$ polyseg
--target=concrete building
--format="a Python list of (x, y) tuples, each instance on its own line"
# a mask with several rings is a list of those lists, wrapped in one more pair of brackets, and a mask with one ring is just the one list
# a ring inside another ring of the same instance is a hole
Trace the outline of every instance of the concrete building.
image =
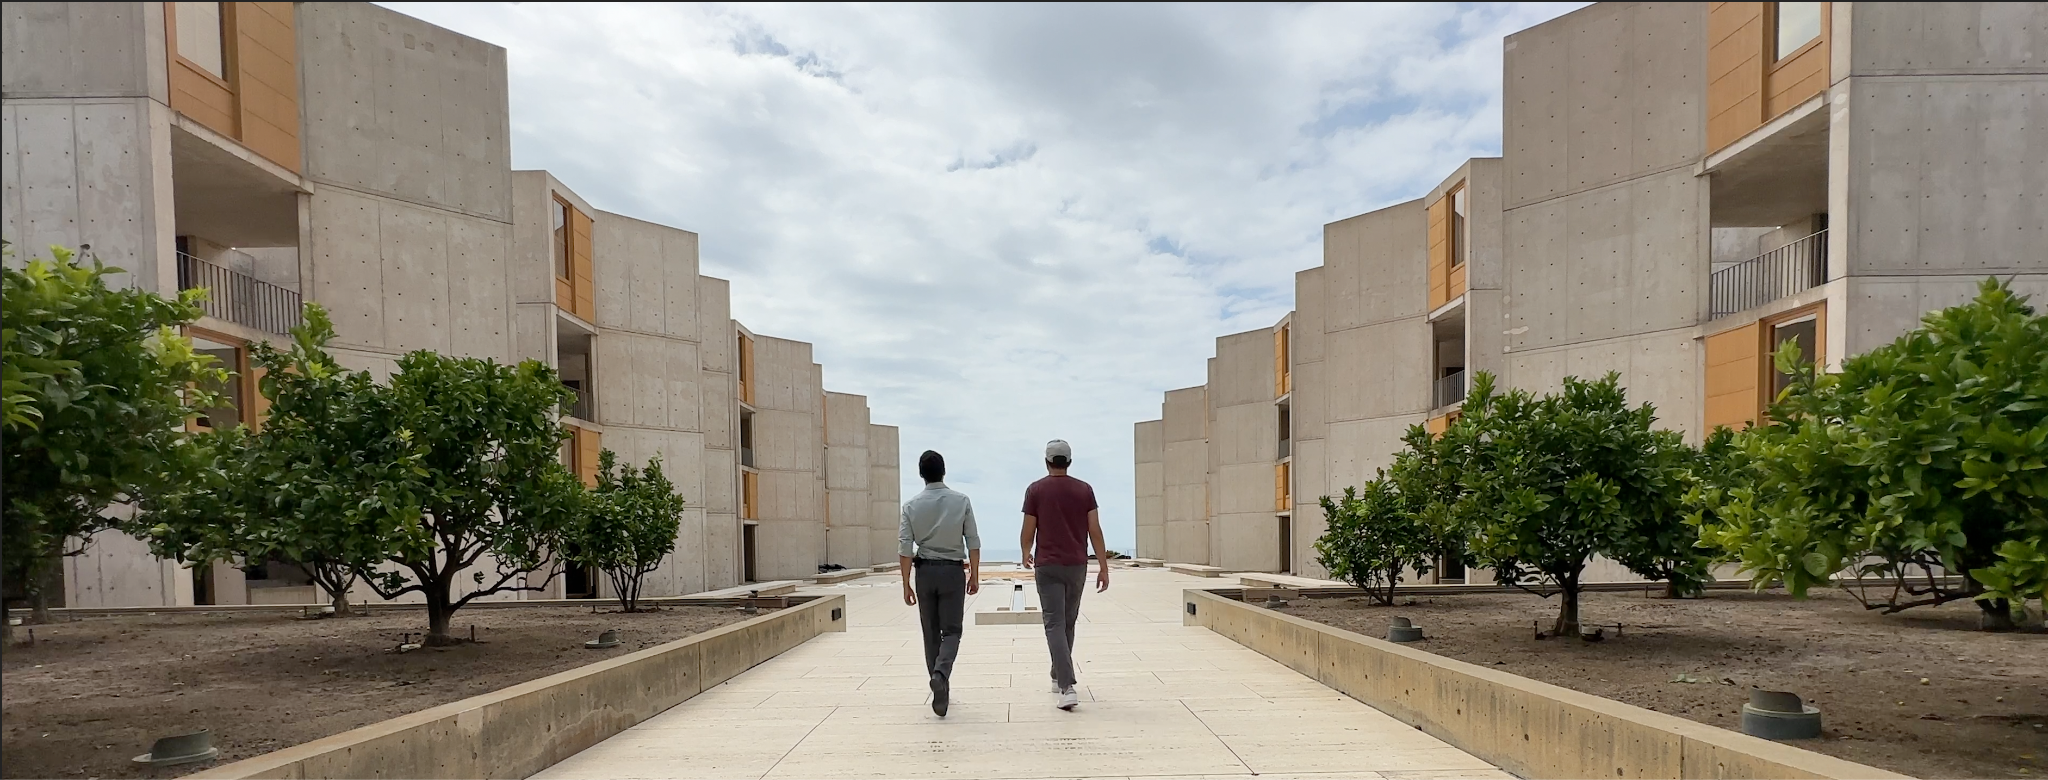
[[(1318, 499), (1369, 479), (1388, 464), (1411, 425), (1439, 431), (1455, 419), (1473, 373), (1487, 370), (1509, 387), (1554, 391), (1565, 377), (1620, 373), (1633, 401), (1655, 404), (1660, 423), (1696, 439), (1716, 425), (1751, 425), (1781, 386), (1767, 355), (1788, 340), (1829, 366), (1911, 329), (1923, 312), (1966, 301), (1987, 274), (2010, 278), (2019, 291), (2048, 300), (2048, 201), (2037, 184), (2048, 179), (2048, 128), (2036, 119), (2048, 110), (2048, 5), (1985, 3), (1599, 3), (1507, 37), (1504, 43), (1503, 156), (1469, 161), (1424, 196), (1324, 226), (1324, 263), (1296, 277), (1296, 309), (1280, 326), (1290, 378), (1271, 393), (1287, 424), (1291, 521), (1271, 531), (1292, 553), (1268, 566), (1215, 546), (1219, 523), (1247, 529), (1249, 488), (1218, 471), (1174, 470), (1172, 442), (1198, 437), (1175, 409), (1208, 404), (1214, 419), (1249, 402), (1216, 389), (1241, 378), (1217, 367), (1251, 366), (1220, 339), (1207, 386), (1168, 392), (1160, 421), (1138, 423), (1140, 555), (1233, 568), (1322, 573), (1311, 548), (1322, 529)], [(1171, 496), (1198, 480), (1228, 507), (1197, 512)], [(1211, 447), (1244, 456), (1259, 434), (1213, 427), (1199, 434), (1232, 438)], [(1165, 502), (1149, 501), (1144, 465), (1163, 461)], [(1628, 579), (1621, 567), (1598, 561), (1588, 579)], [(1163, 445), (1150, 445), (1147, 430), (1164, 430)]]
[[(164, 293), (201, 286), (213, 292), (190, 336), (234, 370), (227, 407), (202, 415), (195, 425), (260, 425), (264, 413), (245, 345), (278, 337), (297, 323), (302, 300), (325, 305), (337, 326), (334, 354), (347, 366), (388, 378), (400, 356), (413, 350), (551, 365), (577, 394), (564, 461), (589, 480), (605, 448), (635, 464), (657, 455), (688, 505), (675, 552), (647, 581), (647, 595), (686, 594), (763, 578), (813, 576), (823, 562), (870, 565), (880, 501), (896, 499), (895, 430), (870, 423), (864, 397), (832, 394), (844, 426), (828, 430), (822, 374), (806, 343), (755, 337), (732, 320), (728, 282), (700, 274), (697, 234), (599, 209), (548, 172), (512, 170), (505, 50), (374, 5), (335, 3), (54, 3), (8, 3), (4, 12), (4, 233), (24, 256), (52, 245), (79, 247), (129, 271), (127, 283)], [(316, 601), (311, 586), (284, 561), (188, 568), (153, 558), (139, 540), (108, 532), (65, 565), (65, 605), (132, 606)], [(503, 598), (609, 597), (609, 585), (592, 572), (569, 571), (542, 591), (504, 594)], [(834, 524), (851, 529), (838, 549), (824, 543)], [(843, 508), (827, 508), (832, 489), (844, 489)]]

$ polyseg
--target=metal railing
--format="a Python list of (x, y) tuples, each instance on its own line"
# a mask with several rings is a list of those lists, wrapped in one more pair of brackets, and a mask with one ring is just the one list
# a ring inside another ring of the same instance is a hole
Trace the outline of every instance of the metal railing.
[(180, 290), (205, 289), (209, 295), (198, 304), (206, 315), (225, 321), (272, 333), (286, 334), (302, 322), (302, 300), (299, 292), (270, 283), (180, 251), (177, 255), (178, 286)]
[(1827, 231), (1824, 229), (1780, 248), (1712, 273), (1710, 277), (1710, 319), (1741, 312), (1822, 285), (1826, 280)]
[(1459, 369), (1448, 375), (1435, 380), (1433, 391), (1433, 408), (1440, 408), (1461, 402), (1466, 396), (1466, 371)]
[(577, 419), (595, 423), (594, 410), (594, 404), (591, 394), (578, 383), (563, 382), (563, 384), (573, 392), (574, 398), (571, 415)]

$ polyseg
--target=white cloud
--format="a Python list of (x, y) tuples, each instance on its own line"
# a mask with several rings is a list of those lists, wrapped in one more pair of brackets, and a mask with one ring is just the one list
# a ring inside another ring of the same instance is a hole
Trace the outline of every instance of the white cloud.
[(1095, 483), (1112, 546), (1133, 545), (1131, 424), (1158, 416), (1162, 390), (1202, 383), (1215, 336), (1272, 324), (1291, 307), (1293, 272), (1320, 264), (1322, 224), (1421, 195), (1467, 158), (1499, 153), (1501, 37), (1578, 5), (1093, 5), (739, 6), (390, 3), (393, 8), (509, 49), (515, 165), (550, 170), (598, 207), (700, 232), (705, 273), (733, 280), (734, 315), (757, 332), (813, 342), (830, 390), (868, 395), (875, 422), (901, 426), (906, 497), (916, 488), (915, 454), (930, 447), (946, 454), (957, 486), (979, 500), (987, 547), (1012, 548), (1022, 487), (1038, 475), (1041, 443), (1057, 436), (1075, 444), (1078, 475)]

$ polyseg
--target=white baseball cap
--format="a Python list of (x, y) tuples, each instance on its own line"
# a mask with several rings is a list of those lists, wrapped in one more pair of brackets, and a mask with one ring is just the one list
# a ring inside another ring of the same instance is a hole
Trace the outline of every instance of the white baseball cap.
[(1070, 445), (1065, 440), (1052, 440), (1046, 445), (1045, 454), (1045, 460), (1051, 461), (1057, 458), (1063, 458), (1072, 461), (1072, 451)]

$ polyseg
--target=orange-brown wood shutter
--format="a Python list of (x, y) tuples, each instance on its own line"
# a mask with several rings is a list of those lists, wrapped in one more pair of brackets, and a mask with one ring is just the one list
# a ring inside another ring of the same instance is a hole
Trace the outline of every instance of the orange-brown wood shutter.
[(575, 470), (577, 474), (588, 487), (597, 485), (601, 450), (601, 434), (597, 431), (580, 428), (574, 428), (575, 462)]
[(742, 474), (742, 519), (758, 519), (759, 501), (759, 473), (745, 470)]
[(1450, 300), (1448, 277), (1451, 245), (1450, 230), (1450, 214), (1451, 202), (1448, 196), (1431, 203), (1427, 209), (1428, 233), (1428, 273), (1428, 308), (1433, 311)]
[(1705, 344), (1706, 375), (1705, 380), (1706, 401), (1704, 422), (1708, 430), (1724, 425), (1740, 430), (1758, 422), (1764, 401), (1761, 388), (1765, 367), (1762, 363), (1762, 324), (1751, 323), (1741, 327), (1707, 337)]
[(1276, 511), (1286, 512), (1291, 508), (1291, 500), (1290, 463), (1280, 463), (1275, 466), (1275, 479)]
[(592, 218), (578, 210), (572, 208), (569, 213), (571, 270), (574, 295), (572, 312), (586, 321), (595, 323), (593, 258), (592, 243)]

